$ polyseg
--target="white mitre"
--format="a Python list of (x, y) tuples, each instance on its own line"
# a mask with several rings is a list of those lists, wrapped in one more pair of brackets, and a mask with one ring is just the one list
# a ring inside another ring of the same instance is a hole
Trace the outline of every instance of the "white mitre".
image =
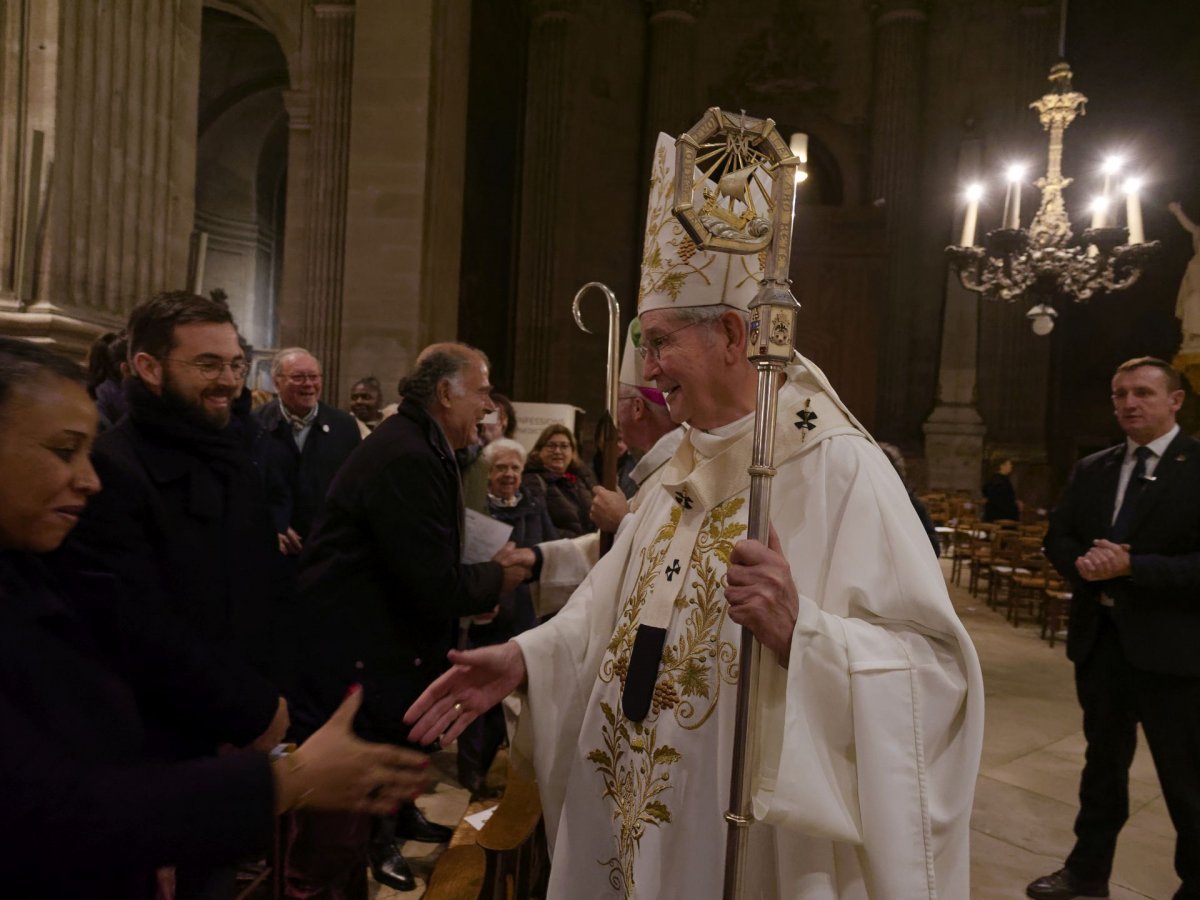
[[(653, 157), (638, 303), (639, 316), (651, 310), (707, 306), (722, 304), (745, 310), (758, 291), (763, 275), (767, 250), (747, 256), (699, 249), (672, 212), (675, 189), (676, 153), (675, 140), (660, 132)], [(765, 168), (758, 167), (746, 185), (757, 210), (767, 210), (772, 178)], [(694, 201), (695, 209), (702, 209), (718, 191), (717, 184), (704, 178), (698, 169)], [(718, 216), (725, 214), (733, 201), (721, 199)]]

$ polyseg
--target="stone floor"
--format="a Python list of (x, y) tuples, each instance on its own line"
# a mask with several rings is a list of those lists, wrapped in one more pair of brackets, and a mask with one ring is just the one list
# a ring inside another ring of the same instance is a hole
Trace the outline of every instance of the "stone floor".
[[(1024, 897), (1024, 885), (1037, 876), (1056, 870), (1073, 843), (1072, 824), (1077, 808), (1077, 786), (1084, 748), (1080, 713), (1074, 697), (1072, 670), (1060, 641), (1054, 649), (1040, 639), (1033, 623), (1014, 628), (1005, 619), (961, 589), (950, 587), (954, 602), (976, 645), (982, 663), (987, 702), (985, 742), (972, 823), (972, 900), (1007, 900)], [(1142, 742), (1131, 773), (1131, 818), (1121, 835), (1111, 886), (1112, 900), (1169, 900), (1178, 885), (1172, 866), (1174, 838), (1151, 760)], [(468, 805), (468, 794), (453, 782), (453, 752), (444, 750), (433, 763), (441, 779), (434, 792), (418, 802), (431, 820), (456, 824)], [(377, 900), (417, 900), (441, 848), (411, 842), (404, 848), (421, 882), (421, 890), (404, 894), (375, 888)]]
[[(955, 605), (975, 644), (982, 663), (986, 697), (986, 732), (972, 820), (972, 900), (1005, 900), (1024, 897), (1024, 885), (1038, 876), (1058, 869), (1073, 843), (1072, 825), (1078, 808), (1077, 791), (1084, 750), (1080, 712), (1074, 696), (1073, 673), (1060, 641), (1053, 649), (1039, 638), (1037, 626), (1023, 623), (1017, 628), (962, 589), (950, 586)], [(1143, 739), (1131, 770), (1131, 817), (1121, 834), (1110, 887), (1112, 900), (1169, 900), (1179, 883), (1173, 871), (1174, 831), (1167, 815), (1153, 765)]]

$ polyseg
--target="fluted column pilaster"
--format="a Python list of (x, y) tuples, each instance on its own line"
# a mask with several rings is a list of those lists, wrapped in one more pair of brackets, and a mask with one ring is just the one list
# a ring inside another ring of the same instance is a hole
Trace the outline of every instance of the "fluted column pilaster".
[(887, 213), (888, 295), (882, 332), (878, 419), (892, 433), (904, 433), (910, 378), (909, 350), (912, 334), (912, 319), (906, 315), (914, 272), (914, 227), (918, 202), (921, 99), (922, 95), (926, 21), (925, 0), (888, 0), (873, 5), (875, 32), (874, 71), (872, 102), (870, 186), (871, 197), (883, 199)]
[[(278, 319), (277, 346), (283, 347), (303, 344), (305, 332), (305, 310), (307, 275), (306, 256), (309, 240), (311, 190), (289, 189), (285, 215), (282, 275), (277, 313)], [(288, 145), (287, 175), (290, 185), (311, 185), (312, 97), (310, 91), (284, 90), (281, 97), (288, 117)]]
[(194, 120), (199, 60), (200, 0), (104, 0), (99, 3), (59, 3), (58, 68), (49, 156), (54, 162), (36, 292), (37, 303), (77, 311), (101, 320), (122, 318), (132, 306), (154, 292), (181, 286), (194, 190)]
[(331, 398), (339, 395), (338, 353), (341, 339), (351, 88), (354, 28), (354, 6), (349, 3), (314, 3), (311, 136), (309, 167), (310, 187), (304, 299), (304, 324), (300, 341), (323, 362), (325, 374), (324, 393)]
[(540, 0), (530, 3), (529, 64), (524, 132), (517, 282), (517, 319), (514, 382), (517, 397), (527, 400), (543, 400), (548, 398), (554, 327), (556, 229), (558, 204), (565, 165), (564, 138), (566, 131), (566, 92), (569, 84), (568, 47), (570, 20), (575, 7), (574, 0)]
[(676, 136), (691, 126), (701, 113), (697, 108), (694, 65), (697, 17), (703, 12), (704, 0), (648, 0), (648, 41), (644, 138), (645, 155), (648, 161), (660, 131)]

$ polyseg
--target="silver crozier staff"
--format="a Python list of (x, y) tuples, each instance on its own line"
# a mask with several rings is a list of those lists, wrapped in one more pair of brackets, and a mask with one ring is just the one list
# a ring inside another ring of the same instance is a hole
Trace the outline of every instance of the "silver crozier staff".
[[(714, 107), (689, 131), (678, 138), (674, 214), (698, 247), (738, 254), (768, 253), (761, 288), (749, 307), (751, 316), (746, 354), (757, 368), (757, 394), (750, 475), (748, 538), (767, 544), (777, 399), (781, 373), (791, 359), (798, 303), (791, 292), (788, 279), (795, 186), (794, 170), (799, 161), (776, 130), (774, 122), (726, 112)], [(744, 884), (749, 830), (752, 823), (751, 764), (756, 758), (758, 683), (761, 646), (748, 628), (743, 627), (739, 657), (740, 665), (737, 698), (723, 895), (726, 900), (745, 897)], [(697, 167), (706, 181), (716, 182), (716, 190), (703, 187), (701, 207), (696, 207)], [(759, 170), (772, 175), (770, 191), (764, 190)], [(767, 209), (756, 209), (760, 197)]]
[[(619, 400), (620, 346), (621, 338), (619, 304), (613, 291), (601, 282), (593, 281), (585, 284), (578, 290), (573, 300), (572, 311), (577, 326), (586, 333), (592, 333), (583, 322), (580, 305), (582, 297), (591, 287), (600, 290), (607, 300), (608, 312), (608, 337), (606, 383), (606, 411), (601, 421), (598, 440), (602, 456), (601, 485), (612, 491), (617, 491), (618, 445), (617, 407)], [(600, 542), (600, 555), (604, 555), (611, 546), (614, 535), (601, 531)]]

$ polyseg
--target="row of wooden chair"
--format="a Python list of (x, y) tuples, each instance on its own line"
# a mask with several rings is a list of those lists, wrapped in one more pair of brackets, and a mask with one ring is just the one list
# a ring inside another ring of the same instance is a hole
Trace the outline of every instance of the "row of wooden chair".
[(1005, 611), (1006, 617), (1015, 627), (1019, 626), (1023, 617), (1039, 622), (1042, 637), (1054, 646), (1059, 632), (1066, 623), (1071, 593), (1042, 551), (1045, 523), (1021, 523), (1005, 520), (990, 523), (966, 521), (955, 526), (950, 550), (952, 583), (959, 586), (965, 573), (969, 591), (975, 596), (983, 595), (989, 607)]

